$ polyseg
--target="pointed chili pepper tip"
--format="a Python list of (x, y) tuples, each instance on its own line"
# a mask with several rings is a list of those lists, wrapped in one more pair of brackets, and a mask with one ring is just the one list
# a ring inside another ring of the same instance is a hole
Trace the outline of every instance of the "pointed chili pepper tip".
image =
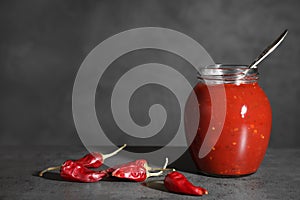
[(164, 184), (167, 190), (168, 190), (171, 192), (182, 194), (192, 195), (201, 196), (205, 194), (206, 196), (208, 193), (208, 191), (206, 189), (199, 186), (196, 186), (191, 183), (184, 175), (178, 172), (171, 172), (166, 176), (164, 180)]

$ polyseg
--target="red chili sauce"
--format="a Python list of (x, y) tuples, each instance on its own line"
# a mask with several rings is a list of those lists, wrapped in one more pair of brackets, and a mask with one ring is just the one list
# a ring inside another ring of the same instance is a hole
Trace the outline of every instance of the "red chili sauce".
[[(190, 151), (193, 159), (199, 170), (206, 174), (220, 176), (239, 176), (251, 174), (257, 171), (266, 151), (269, 140), (271, 128), (271, 108), (268, 99), (260, 86), (256, 83), (236, 84), (225, 84), (207, 85), (203, 83), (198, 83), (194, 89), (198, 100), (200, 112), (200, 117), (198, 130), (196, 135), (190, 146)], [(220, 87), (225, 87), (225, 91), (226, 95), (220, 95), (220, 103), (225, 102), (226, 108), (225, 122), (222, 126), (217, 114), (212, 117), (211, 114), (212, 107), (210, 94), (214, 93), (214, 97), (218, 96), (218, 92), (223, 88)], [(199, 158), (199, 152), (205, 138), (209, 132), (208, 127), (214, 131), (215, 125), (222, 128), (218, 128), (221, 132), (219, 138), (208, 154), (202, 158)]]

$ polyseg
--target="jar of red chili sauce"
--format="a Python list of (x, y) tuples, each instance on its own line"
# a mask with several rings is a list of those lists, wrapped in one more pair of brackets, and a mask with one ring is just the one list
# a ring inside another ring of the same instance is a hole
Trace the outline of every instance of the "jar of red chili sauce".
[[(264, 157), (268, 145), (271, 128), (271, 109), (269, 101), (263, 90), (258, 83), (258, 73), (257, 68), (250, 69), (246, 66), (236, 65), (213, 65), (199, 70), (199, 81), (194, 90), (197, 97), (200, 117), (197, 133), (190, 142), (191, 143), (189, 149), (192, 157), (197, 167), (202, 173), (214, 176), (223, 177), (234, 177), (252, 174), (256, 172), (260, 165)], [(185, 125), (189, 126), (189, 109), (194, 109), (188, 105), (189, 101), (187, 103)], [(191, 134), (187, 131), (187, 140), (191, 139)]]

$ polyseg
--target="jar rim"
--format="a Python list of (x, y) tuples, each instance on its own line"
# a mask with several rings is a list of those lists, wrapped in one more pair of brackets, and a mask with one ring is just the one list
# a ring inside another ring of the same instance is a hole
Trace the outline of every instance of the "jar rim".
[(206, 82), (219, 83), (250, 83), (257, 82), (259, 73), (258, 72), (258, 68), (256, 67), (250, 68), (249, 69), (247, 65), (233, 64), (217, 64), (213, 65), (209, 65), (205, 67), (198, 70), (198, 79)]
[(204, 68), (204, 69), (207, 68), (214, 68), (229, 67), (236, 67), (240, 66), (242, 68), (248, 68), (248, 66), (243, 64), (224, 64), (216, 63), (218, 64), (209, 65)]

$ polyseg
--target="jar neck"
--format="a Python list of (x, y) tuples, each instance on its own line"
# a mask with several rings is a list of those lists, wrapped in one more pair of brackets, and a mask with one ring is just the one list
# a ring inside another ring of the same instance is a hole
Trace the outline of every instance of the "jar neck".
[(257, 67), (249, 69), (248, 66), (244, 65), (231, 65), (221, 64), (217, 64), (215, 65), (210, 65), (204, 68), (200, 68), (198, 71), (198, 77), (199, 81), (208, 84), (245, 84), (254, 83), (258, 81), (259, 77), (259, 75)]

